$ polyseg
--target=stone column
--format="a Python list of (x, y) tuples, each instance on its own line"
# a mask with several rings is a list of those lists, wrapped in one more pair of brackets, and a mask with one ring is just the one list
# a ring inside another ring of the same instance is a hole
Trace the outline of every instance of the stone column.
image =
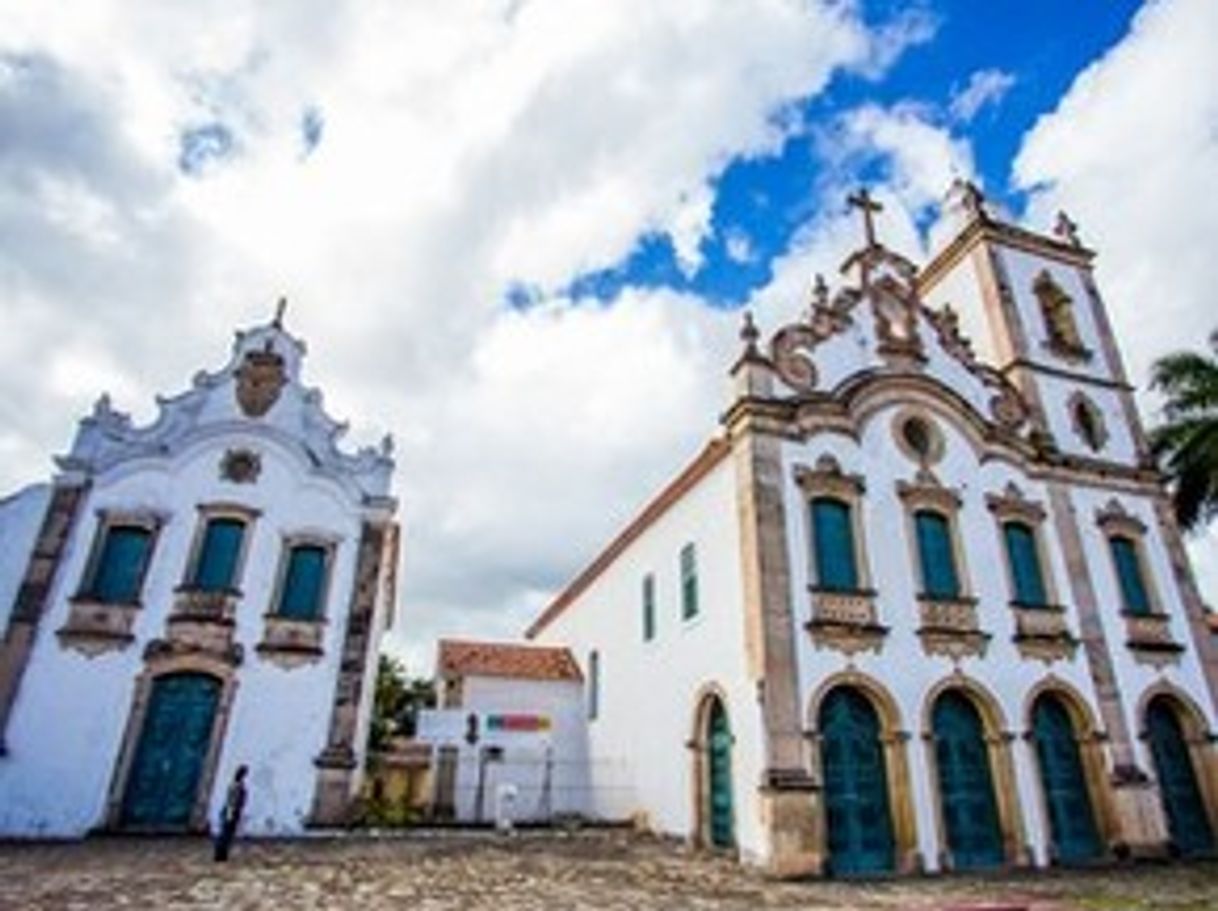
[(309, 824), (315, 826), (343, 825), (349, 822), (355, 786), (359, 777), (357, 746), (355, 740), (368, 669), (377, 659), (377, 643), (374, 636), (375, 614), (386, 550), (387, 524), (365, 521), (361, 532), (353, 588), (336, 685), (327, 744), (314, 761), (318, 770), (312, 811)]
[(7, 752), (5, 741), (7, 726), (35, 642), (39, 624), (44, 611), (71, 532), (88, 489), (87, 481), (57, 481), (53, 489), (9, 618), (8, 626), (0, 646), (0, 756)]
[(755, 353), (748, 354), (732, 369), (740, 395), (726, 418), (734, 457), (744, 590), (744, 615), (747, 668), (757, 686), (762, 715), (764, 768), (759, 788), (762, 826), (768, 843), (768, 872), (779, 877), (803, 876), (820, 873), (825, 853), (819, 820), (821, 812), (819, 792), (805, 766), (785, 520), (780, 429), (766, 426), (764, 398), (769, 391), (769, 363)]
[(1097, 695), (1099, 713), (1107, 735), (1112, 766), (1111, 783), (1119, 841), (1113, 849), (1136, 857), (1163, 856), (1166, 852), (1167, 831), (1157, 787), (1138, 765), (1132, 739), (1123, 709), (1121, 693), (1104, 631), (1089, 567), (1085, 556), (1076, 512), (1068, 489), (1059, 482), (1049, 483), (1050, 502), (1055, 524), (1063, 550), (1073, 598), (1079, 617), (1080, 632), (1089, 672)]

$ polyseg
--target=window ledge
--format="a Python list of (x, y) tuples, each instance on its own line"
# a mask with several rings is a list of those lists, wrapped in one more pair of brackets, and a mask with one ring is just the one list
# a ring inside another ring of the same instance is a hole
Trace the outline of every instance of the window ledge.
[(210, 622), (225, 625), (232, 625), (236, 604), (242, 593), (235, 589), (203, 589), (185, 586), (179, 586), (175, 591), (176, 598), (170, 621)]
[(805, 626), (817, 648), (829, 647), (849, 655), (863, 651), (880, 651), (889, 629), (878, 623), (873, 590), (842, 591), (810, 587), (812, 598), (812, 618)]
[(1123, 611), (1122, 615), (1126, 626), (1127, 644), (1137, 662), (1160, 668), (1171, 663), (1177, 663), (1185, 647), (1171, 638), (1169, 616), (1163, 613), (1137, 614)]
[(918, 601), (921, 625), (917, 632), (926, 654), (946, 656), (956, 660), (966, 656), (984, 656), (992, 635), (979, 629), (975, 597), (958, 596), (945, 598), (923, 594), (918, 596)]
[(310, 619), (293, 618), (276, 615), (266, 615), (263, 640), (255, 648), (261, 657), (285, 669), (289, 669), (317, 662), (323, 655), (322, 641), (326, 625), (324, 618)]
[(62, 646), (79, 652), (91, 658), (109, 651), (122, 651), (135, 640), (131, 630), (140, 607), (140, 603), (104, 602), (85, 596), (75, 596), (69, 600), (70, 610), (68, 619), (56, 634)]
[(1050, 663), (1055, 660), (1072, 658), (1077, 649), (1078, 641), (1067, 627), (1064, 607), (1050, 604), (1035, 606), (1013, 603), (1011, 607), (1015, 617), (1016, 629), (1013, 641), (1022, 657), (1037, 659)]

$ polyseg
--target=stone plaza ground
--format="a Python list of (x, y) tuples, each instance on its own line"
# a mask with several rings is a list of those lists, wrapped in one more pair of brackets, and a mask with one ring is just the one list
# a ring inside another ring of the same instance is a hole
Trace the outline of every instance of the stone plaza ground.
[(213, 864), (208, 843), (201, 839), (96, 839), (74, 844), (0, 844), (0, 909), (160, 909), (262, 909), (420, 909), (424, 911), (523, 911), (527, 909), (596, 909), (600, 911), (677, 911), (681, 909), (893, 909), (947, 909), (1026, 908), (1032, 911), (1147, 909), (1178, 911), (1218, 908), (1218, 864), (1164, 864), (1070, 872), (1057, 871), (1008, 875), (931, 877), (860, 882), (772, 882), (724, 858), (688, 852), (674, 843), (615, 831), (588, 831), (571, 834), (520, 834), (509, 839), (489, 834), (410, 835), (388, 838), (355, 837), (239, 843), (229, 865)]

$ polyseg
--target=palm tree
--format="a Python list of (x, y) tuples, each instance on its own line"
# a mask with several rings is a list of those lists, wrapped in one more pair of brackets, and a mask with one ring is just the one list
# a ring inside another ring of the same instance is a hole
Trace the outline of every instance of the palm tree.
[(1177, 518), (1182, 528), (1188, 530), (1207, 523), (1218, 514), (1218, 330), (1209, 339), (1214, 354), (1210, 356), (1194, 352), (1178, 352), (1159, 358), (1152, 367), (1151, 387), (1165, 396), (1164, 423), (1152, 431), (1150, 437), (1151, 448), (1167, 477)]

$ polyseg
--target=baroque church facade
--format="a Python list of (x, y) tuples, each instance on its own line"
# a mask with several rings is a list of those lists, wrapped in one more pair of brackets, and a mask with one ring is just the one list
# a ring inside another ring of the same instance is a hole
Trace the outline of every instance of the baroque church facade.
[(1161, 478), (1154, 468), (1087, 248), (1064, 215), (1050, 234), (1033, 233), (995, 217), (976, 188), (958, 181), (944, 207), (949, 230), (921, 270), (876, 239), (867, 193), (851, 198), (865, 219), (866, 243), (844, 263), (841, 288), (817, 281), (808, 310), (764, 337), (747, 317), (721, 432), (539, 616), (526, 633), (537, 644), (570, 648), (584, 676), (593, 816), (624, 819), (728, 849), (778, 875), (935, 871), (1213, 853), (1218, 825), (1218, 759), (1212, 742), (1218, 704), (1218, 656)]
[(51, 483), (33, 485), (0, 502), (0, 629), (0, 836), (71, 837), (98, 830), (183, 831), (207, 829), (237, 766), (249, 766), (249, 798), (243, 828), (255, 834), (292, 834), (306, 826), (344, 823), (360, 782), (380, 636), (392, 618), (398, 550), (391, 441), (351, 453), (339, 444), (346, 426), (325, 413), (320, 392), (300, 382), (305, 345), (282, 328), (283, 304), (273, 322), (237, 334), (230, 361), (217, 372), (200, 371), (187, 392), (158, 399), (159, 415), (149, 426), (137, 426), (104, 395), (80, 426)]

